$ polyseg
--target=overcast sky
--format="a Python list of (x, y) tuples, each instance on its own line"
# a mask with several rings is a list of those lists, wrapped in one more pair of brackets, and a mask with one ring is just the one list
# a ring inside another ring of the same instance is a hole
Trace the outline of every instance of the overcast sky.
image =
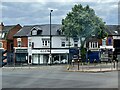
[(18, 24), (24, 25), (37, 24), (49, 24), (49, 17), (50, 9), (51, 9), (55, 10), (52, 13), (52, 23), (57, 24), (61, 24), (62, 17), (63, 19), (70, 10), (71, 12), (71, 8), (76, 4), (82, 4), (84, 6), (88, 5), (95, 10), (96, 14), (103, 19), (104, 23), (105, 21), (107, 25), (114, 24), (118, 24), (118, 1), (120, 0), (65, 0), (59, 0), (59, 2), (55, 2), (55, 0), (53, 0), (50, 2), (46, 0), (27, 0), (22, 1), (20, 0), (11, 0), (8, 2), (7, 2), (8, 0), (4, 0), (1, 5), (2, 13), (2, 19), (0, 19), (5, 25)]

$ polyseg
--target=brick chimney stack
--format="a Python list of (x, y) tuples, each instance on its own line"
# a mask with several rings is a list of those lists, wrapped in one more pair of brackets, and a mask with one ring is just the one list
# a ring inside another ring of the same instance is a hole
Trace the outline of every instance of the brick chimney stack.
[(0, 27), (0, 31), (2, 31), (4, 26), (3, 22), (1, 22)]

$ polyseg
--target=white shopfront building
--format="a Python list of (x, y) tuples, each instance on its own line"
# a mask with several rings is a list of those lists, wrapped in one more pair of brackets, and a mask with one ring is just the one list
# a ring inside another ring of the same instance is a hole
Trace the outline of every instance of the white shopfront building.
[[(61, 25), (55, 25), (57, 24), (51, 26), (52, 30), (51, 28), (52, 32), (52, 43), (51, 41), (52, 46), (51, 51), (52, 59), (50, 63), (50, 42), (49, 29), (49, 25), (44, 25), (36, 26), (31, 29), (31, 32), (29, 36), (28, 37), (28, 63), (37, 64), (46, 64), (53, 63), (51, 64), (58, 63), (68, 63), (69, 46), (68, 44), (69, 42), (64, 35), (61, 35), (60, 32), (57, 31), (60, 30)], [(79, 48), (80, 44), (80, 41), (74, 41), (71, 37), (70, 39), (70, 45), (71, 45), (70, 47), (78, 46)]]

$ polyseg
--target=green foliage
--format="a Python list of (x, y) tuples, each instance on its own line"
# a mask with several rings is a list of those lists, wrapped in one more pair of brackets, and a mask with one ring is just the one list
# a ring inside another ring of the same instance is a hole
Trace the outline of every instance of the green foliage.
[[(100, 31), (103, 31), (105, 28), (105, 24), (102, 20), (102, 19), (97, 16), (96, 16), (95, 12), (92, 8), (88, 7), (90, 6), (88, 5), (84, 7), (80, 4), (76, 5), (73, 6), (75, 7), (73, 7), (71, 12), (69, 12), (65, 18), (66, 19), (62, 19), (62, 29), (66, 36), (69, 37), (67, 36), (74, 37), (79, 37), (81, 39), (83, 37), (85, 37), (85, 40), (91, 36), (93, 34), (97, 35), (96, 34)], [(82, 45), (84, 45), (84, 41), (81, 40)], [(98, 34), (97, 36), (99, 36)]]
[(81, 57), (83, 62), (86, 58), (86, 56), (87, 50), (83, 47), (81, 47)]
[[(86, 49), (84, 48), (84, 44), (87, 38), (88, 39), (90, 37), (92, 36), (90, 35), (96, 35), (96, 37), (101, 39), (107, 36), (107, 34), (104, 30), (106, 29), (105, 22), (103, 22), (101, 18), (100, 18), (96, 15), (94, 10), (93, 9), (88, 6), (90, 5), (88, 5), (84, 7), (80, 4), (76, 5), (74, 5), (74, 8), (73, 6), (71, 13), (70, 11), (64, 19), (62, 19), (62, 30), (66, 36), (67, 37), (73, 37), (71, 38), (78, 37), (80, 39), (81, 47), (81, 57), (83, 60), (84, 62), (86, 55)], [(83, 37), (86, 39), (82, 40), (82, 38)]]
[(97, 37), (98, 39), (102, 39), (108, 36), (108, 33), (103, 30), (102, 30), (97, 33)]

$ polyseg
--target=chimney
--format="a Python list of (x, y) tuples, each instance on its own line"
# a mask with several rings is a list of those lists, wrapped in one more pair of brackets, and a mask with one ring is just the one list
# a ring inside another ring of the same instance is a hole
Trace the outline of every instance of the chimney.
[(0, 31), (2, 31), (4, 26), (3, 22), (1, 22), (0, 27)]

